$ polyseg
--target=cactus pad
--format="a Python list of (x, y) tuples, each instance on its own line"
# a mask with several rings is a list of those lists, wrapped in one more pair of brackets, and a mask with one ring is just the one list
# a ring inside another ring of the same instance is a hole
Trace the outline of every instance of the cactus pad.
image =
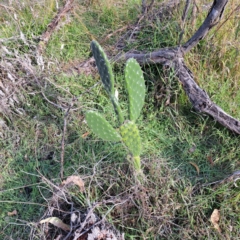
[(146, 89), (142, 71), (138, 63), (135, 59), (131, 58), (127, 62), (125, 70), (125, 79), (128, 93), (129, 101), (129, 110), (130, 120), (132, 121), (136, 121), (136, 120), (139, 116), (141, 111), (144, 104), (145, 94)]
[(129, 121), (120, 126), (120, 133), (122, 137), (122, 140), (129, 150), (132, 155), (135, 156), (139, 156), (141, 152), (141, 141), (138, 129), (134, 122)]
[(120, 135), (118, 133), (102, 115), (96, 112), (91, 111), (86, 113), (86, 120), (88, 125), (94, 133), (104, 140), (111, 141), (119, 141), (122, 139)]
[(104, 87), (109, 95), (113, 95), (114, 93), (114, 77), (110, 63), (104, 51), (98, 42), (94, 41), (91, 42), (91, 47), (93, 55), (95, 59), (98, 70), (99, 73)]

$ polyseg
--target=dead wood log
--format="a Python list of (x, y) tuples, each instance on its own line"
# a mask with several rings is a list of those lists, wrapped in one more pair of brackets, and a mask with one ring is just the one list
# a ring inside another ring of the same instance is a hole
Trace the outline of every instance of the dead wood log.
[(206, 36), (210, 29), (218, 23), (222, 17), (225, 7), (229, 0), (214, 0), (211, 8), (205, 20), (200, 27), (192, 37), (183, 45), (170, 48), (165, 48), (149, 53), (128, 53), (122, 54), (113, 60), (118, 61), (126, 60), (130, 58), (135, 58), (141, 65), (148, 64), (154, 64), (158, 63), (169, 66), (173, 67), (187, 95), (195, 110), (212, 116), (215, 120), (235, 133), (240, 134), (240, 121), (236, 119), (229, 115), (211, 100), (207, 93), (201, 88), (197, 84), (194, 80), (193, 74), (191, 72), (187, 67), (184, 62), (184, 55), (188, 52), (194, 47)]

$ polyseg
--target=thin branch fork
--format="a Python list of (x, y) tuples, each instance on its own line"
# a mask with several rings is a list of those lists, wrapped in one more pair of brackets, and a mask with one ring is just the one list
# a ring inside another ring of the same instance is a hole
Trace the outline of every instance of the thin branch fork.
[(126, 60), (130, 58), (134, 58), (141, 64), (154, 64), (158, 63), (169, 66), (173, 67), (187, 95), (195, 110), (200, 112), (205, 113), (211, 116), (218, 122), (235, 133), (240, 134), (240, 121), (236, 119), (229, 115), (212, 101), (206, 92), (198, 86), (194, 79), (193, 75), (187, 67), (184, 62), (184, 55), (194, 47), (206, 36), (210, 29), (218, 23), (222, 17), (225, 7), (229, 0), (214, 0), (213, 4), (204, 22), (196, 32), (186, 43), (181, 46), (174, 47), (170, 48), (165, 48), (149, 53), (126, 53), (116, 57), (114, 60), (117, 61), (121, 61)]

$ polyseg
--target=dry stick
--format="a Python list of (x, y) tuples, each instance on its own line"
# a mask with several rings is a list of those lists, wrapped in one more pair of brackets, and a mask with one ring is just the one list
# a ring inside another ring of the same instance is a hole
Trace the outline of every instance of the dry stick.
[(0, 200), (0, 203), (4, 203), (17, 204), (21, 204), (34, 205), (46, 207), (48, 206), (44, 204), (42, 204), (31, 202), (27, 201), (29, 202), (12, 201), (10, 200)]
[(218, 180), (213, 182), (202, 184), (201, 185), (196, 187), (193, 191), (192, 194), (194, 194), (200, 190), (200, 189), (205, 188), (209, 186), (210, 186), (214, 185), (213, 186), (214, 191), (218, 186), (223, 184), (230, 183), (230, 182), (234, 184), (235, 187), (238, 187), (237, 182), (239, 179), (240, 181), (240, 170), (238, 170), (234, 172), (223, 179)]
[(115, 60), (117, 61), (126, 60), (130, 58), (134, 58), (141, 64), (151, 64), (160, 63), (164, 65), (170, 66), (174, 68), (179, 79), (182, 84), (185, 91), (190, 101), (195, 109), (203, 113), (206, 113), (214, 118), (218, 122), (232, 131), (240, 135), (240, 121), (236, 119), (229, 115), (213, 102), (211, 100), (207, 93), (197, 85), (190, 70), (186, 66), (183, 60), (184, 54), (191, 50), (195, 46), (205, 37), (211, 28), (217, 24), (220, 20), (228, 0), (214, 0), (213, 4), (204, 22), (192, 37), (181, 47), (164, 48), (154, 52), (148, 53), (127, 53), (117, 57)]
[(142, 14), (144, 14), (146, 10), (146, 6), (147, 8), (146, 4), (146, 0), (142, 0)]
[(39, 44), (37, 48), (38, 53), (40, 53), (41, 54), (43, 52), (44, 48), (47, 44), (51, 36), (55, 30), (59, 25), (60, 21), (66, 14), (67, 13), (73, 8), (73, 4), (74, 0), (66, 0), (65, 4), (64, 4), (63, 8), (60, 9), (57, 14), (53, 19), (49, 25), (47, 26), (47, 30), (41, 35)]
[(198, 4), (197, 6), (196, 0), (194, 0), (193, 4), (192, 15), (192, 22), (191, 20), (192, 27), (194, 27), (196, 23), (196, 19), (197, 11), (199, 13), (200, 12), (199, 9)]
[(152, 0), (149, 6), (146, 5), (146, 1), (144, 0), (142, 2), (142, 15), (137, 22), (136, 26), (135, 27), (130, 36), (128, 41), (130, 41), (132, 38), (134, 34), (138, 28), (140, 23), (144, 18), (148, 11), (152, 8), (154, 1), (155, 0)]
[(126, 26), (124, 26), (107, 35), (101, 42), (101, 45), (103, 43), (108, 39), (117, 33), (123, 31), (129, 27), (128, 25)]
[(64, 122), (63, 131), (61, 145), (61, 164), (60, 177), (63, 181), (64, 166), (64, 162), (65, 146), (65, 137), (67, 125), (67, 120), (69, 113), (70, 110), (73, 105), (73, 101), (69, 106), (64, 116)]
[(183, 37), (185, 24), (187, 16), (189, 11), (191, 0), (186, 0), (186, 2), (184, 10), (182, 17), (181, 28), (181, 32), (179, 38), (179, 45), (178, 43), (179, 47), (181, 43)]
[(226, 183), (233, 182), (236, 187), (237, 187), (236, 185), (236, 181), (240, 179), (240, 170), (238, 170), (234, 172), (228, 176), (221, 180), (220, 180), (214, 182), (208, 183), (202, 185), (203, 187), (211, 185), (217, 185), (217, 186), (221, 184)]
[(188, 13), (190, 6), (191, 0), (187, 0), (186, 3), (182, 17), (182, 22), (183, 25), (184, 27), (185, 23)]
[(3, 4), (0, 4), (0, 7), (4, 8), (6, 11), (6, 9), (15, 10), (13, 7), (10, 7)]

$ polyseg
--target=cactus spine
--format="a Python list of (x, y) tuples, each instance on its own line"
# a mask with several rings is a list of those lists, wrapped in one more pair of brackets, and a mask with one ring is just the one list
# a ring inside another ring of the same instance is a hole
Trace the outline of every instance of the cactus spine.
[(126, 86), (128, 94), (129, 104), (129, 120), (125, 121), (125, 122), (117, 99), (115, 95), (114, 82), (114, 77), (111, 66), (107, 57), (100, 45), (96, 41), (92, 41), (91, 47), (102, 82), (105, 89), (108, 94), (120, 123), (119, 133), (106, 121), (102, 115), (96, 112), (88, 112), (86, 115), (86, 119), (89, 126), (96, 135), (105, 140), (112, 141), (122, 141), (127, 148), (131, 154), (131, 160), (133, 161), (133, 165), (138, 174), (141, 170), (140, 153), (141, 155), (141, 141), (139, 133), (137, 126), (135, 122), (139, 116), (142, 108), (144, 104), (145, 92), (145, 86), (144, 82), (143, 73), (139, 65), (135, 59), (128, 59), (125, 70), (125, 76)]

